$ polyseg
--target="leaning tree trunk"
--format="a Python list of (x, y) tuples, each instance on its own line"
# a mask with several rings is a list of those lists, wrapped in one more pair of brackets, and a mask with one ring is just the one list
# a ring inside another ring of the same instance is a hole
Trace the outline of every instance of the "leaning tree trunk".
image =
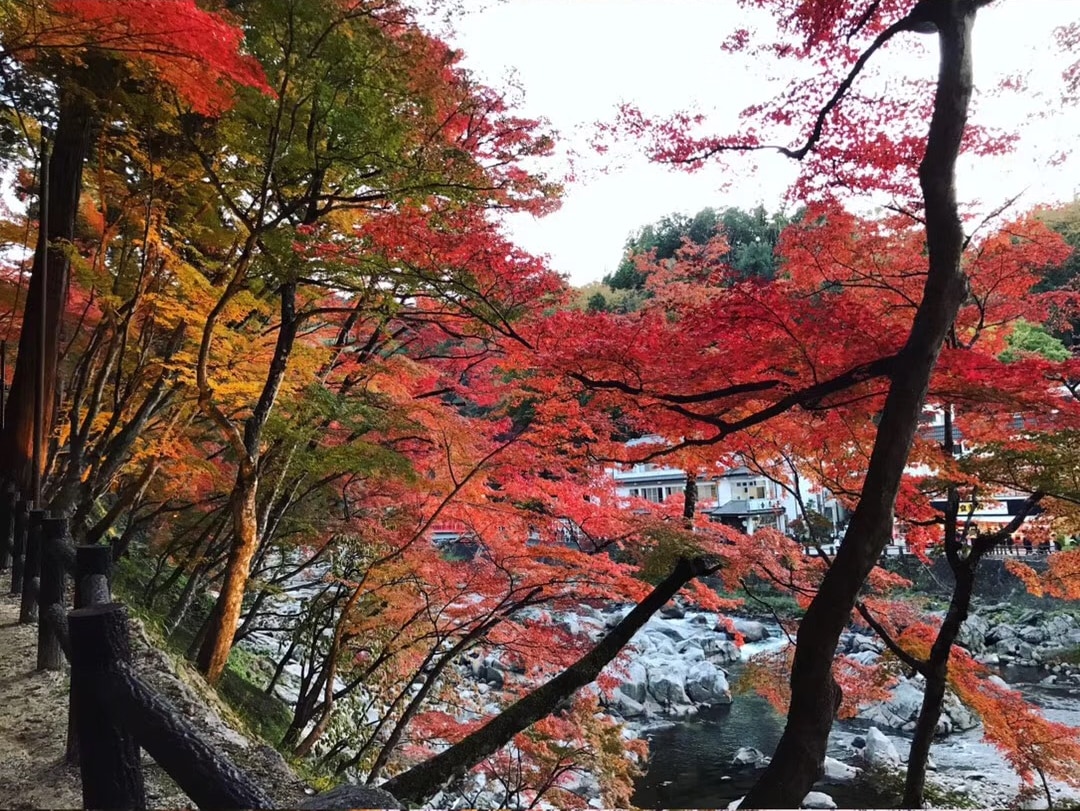
[(251, 561), (258, 546), (257, 503), (258, 476), (255, 463), (248, 458), (240, 462), (232, 502), (234, 535), (225, 570), (222, 584), (215, 608), (196, 660), (199, 670), (203, 672), (210, 683), (215, 683), (223, 673), (231, 650), (233, 637), (241, 612)]
[(937, 28), (941, 52), (938, 84), (926, 150), (919, 172), (924, 199), (929, 266), (924, 292), (907, 342), (897, 359), (860, 500), (838, 552), (800, 626), (791, 678), (791, 699), (785, 729), (772, 760), (741, 805), (745, 808), (798, 808), (822, 771), (829, 734), (841, 694), (832, 674), (832, 664), (839, 637), (847, 623), (863, 583), (892, 535), (894, 503), (938, 353), (966, 295), (966, 282), (960, 266), (964, 236), (957, 210), (954, 177), (972, 90), (971, 33), (976, 7), (975, 0), (943, 0), (928, 6)]
[[(24, 496), (30, 493), (32, 479), (35, 389), (39, 359), (39, 335), (43, 326), (45, 331), (44, 438), (51, 434), (56, 381), (60, 326), (67, 300), (70, 262), (68, 250), (74, 239), (76, 216), (81, 192), (83, 167), (90, 147), (92, 114), (89, 104), (77, 90), (61, 89), (57, 127), (48, 168), (48, 214), (47, 289), (43, 291), (41, 260), (47, 253), (39, 250), (35, 254), (27, 295), (15, 369), (5, 411), (4, 427), (0, 437), (0, 481), (12, 482)], [(45, 299), (44, 326), (40, 321), (42, 295)]]
[(462, 774), (510, 742), (514, 736), (548, 715), (579, 689), (592, 682), (615, 657), (652, 615), (677, 594), (681, 588), (696, 577), (712, 573), (717, 569), (698, 559), (680, 559), (671, 573), (588, 653), (560, 674), (522, 698), (480, 728), (446, 750), (398, 775), (382, 786), (401, 801), (418, 805), (447, 781)]

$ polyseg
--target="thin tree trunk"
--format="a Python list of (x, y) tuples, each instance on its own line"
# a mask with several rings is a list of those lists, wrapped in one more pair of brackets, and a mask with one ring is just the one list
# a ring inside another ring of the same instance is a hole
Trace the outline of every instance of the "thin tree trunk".
[(189, 576), (185, 585), (165, 624), (165, 637), (171, 637), (182, 623), (193, 601), (196, 592), (201, 586), (203, 582), (203, 576), (205, 569), (198, 566)]
[(296, 282), (286, 282), (280, 289), (281, 321), (274, 353), (259, 400), (245, 424), (243, 439), (243, 457), (239, 460), (233, 505), (234, 541), (230, 551), (223, 582), (213, 617), (197, 659), (197, 665), (211, 684), (216, 683), (225, 669), (242, 609), (242, 603), (253, 557), (259, 546), (258, 511), (259, 460), (262, 431), (282, 385), (298, 328), (296, 312)]
[(510, 742), (514, 736), (548, 715), (579, 689), (592, 682), (617, 655), (643, 625), (685, 585), (696, 577), (710, 574), (717, 569), (698, 559), (680, 559), (671, 573), (588, 653), (557, 676), (519, 700), (480, 728), (446, 750), (393, 778), (381, 787), (405, 803), (418, 804), (437, 791), (440, 785), (463, 773)]
[(274, 671), (264, 691), (266, 695), (271, 696), (273, 692), (296, 648), (298, 641), (296, 636), (291, 639), (290, 644), (285, 653), (277, 663)]
[(929, 754), (942, 709), (947, 687), (948, 665), (953, 645), (968, 614), (974, 583), (974, 573), (966, 564), (957, 571), (957, 581), (948, 612), (931, 650), (925, 675), (925, 690), (910, 750), (905, 785), (903, 805), (909, 808), (921, 808)]
[(231, 650), (233, 638), (240, 614), (251, 562), (258, 545), (257, 502), (258, 475), (254, 464), (245, 458), (240, 464), (234, 489), (233, 508), (233, 522), (234, 538), (229, 554), (219, 595), (196, 660), (197, 666), (211, 684), (217, 683), (224, 671)]
[(960, 262), (965, 238), (957, 211), (954, 176), (972, 90), (971, 33), (977, 6), (970, 0), (945, 0), (923, 6), (936, 22), (941, 53), (937, 90), (927, 145), (919, 173), (925, 204), (929, 268), (925, 288), (907, 343), (897, 359), (860, 500), (832, 566), (828, 570), (800, 625), (791, 677), (791, 700), (785, 729), (772, 760), (742, 803), (743, 808), (797, 808), (822, 772), (828, 736), (842, 695), (831, 671), (835, 652), (862, 585), (892, 535), (894, 504), (936, 359), (967, 292)]
[[(903, 805), (914, 808), (922, 808), (928, 758), (945, 697), (952, 648), (969, 613), (979, 564), (983, 556), (996, 545), (1016, 531), (1043, 497), (1041, 492), (1032, 493), (1016, 516), (1004, 527), (990, 534), (977, 536), (972, 540), (968, 557), (961, 557), (963, 533), (958, 531), (959, 495), (954, 486), (950, 491), (945, 520), (945, 546), (947, 559), (954, 574), (955, 584), (948, 611), (932, 647), (925, 667), (921, 670), (926, 678), (926, 687), (909, 755)], [(951, 433), (947, 422), (947, 440)]]

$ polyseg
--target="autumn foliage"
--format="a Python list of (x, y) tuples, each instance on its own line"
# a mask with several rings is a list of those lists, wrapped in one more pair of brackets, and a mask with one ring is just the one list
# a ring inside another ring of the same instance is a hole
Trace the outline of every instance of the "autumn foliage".
[[(69, 263), (69, 280), (51, 295), (56, 391), (43, 474), (48, 503), (70, 517), (75, 541), (109, 544), (136, 584), (131, 589), (214, 682), (224, 674), (234, 645), (273, 651), (266, 695), (290, 680), (289, 718), (272, 742), (332, 773), (375, 782), (426, 760), (583, 659), (598, 641), (566, 619), (580, 607), (636, 604), (688, 560), (713, 579), (689, 578), (679, 598), (711, 612), (730, 612), (764, 588), (810, 607), (836, 561), (771, 527), (748, 534), (692, 510), (677, 496), (662, 504), (618, 495), (610, 467), (654, 462), (706, 477), (745, 464), (798, 494), (828, 492), (852, 512), (860, 509), (891, 387), (908, 366), (907, 345), (926, 303), (931, 247), (916, 198), (930, 99), (920, 81), (884, 101), (859, 88), (842, 107), (831, 103), (834, 81), (913, 4), (743, 1), (780, 13), (782, 42), (753, 46), (749, 32), (735, 31), (724, 47), (805, 65), (793, 95), (745, 111), (760, 126), (717, 138), (692, 116), (660, 122), (629, 106), (605, 134), (641, 138), (656, 159), (692, 166), (750, 149), (797, 153), (805, 168), (794, 193), (808, 208), (779, 238), (776, 279), (749, 278), (729, 265), (725, 235), (665, 257), (637, 256), (645, 303), (634, 313), (581, 312), (561, 275), (508, 238), (500, 214), (552, 212), (561, 188), (542, 170), (554, 144), (544, 122), (520, 115), (501, 91), (479, 84), (452, 50), (397, 2), (199, 3), (190, 0), (44, 0), (3, 5), (3, 54), (20, 72), (7, 112), (27, 123), (3, 158), (24, 203), (36, 194), (35, 146), (60, 112), (76, 106), (82, 146), (65, 153), (70, 232), (49, 253)], [(1070, 248), (1039, 216), (998, 211), (963, 243), (964, 295), (928, 381), (928, 403), (948, 415), (968, 454), (917, 436), (892, 500), (907, 547), (925, 560), (943, 549), (942, 498), (962, 492), (973, 501), (1007, 490), (1046, 494), (1045, 532), (1069, 518), (1074, 453), (1054, 439), (1078, 430), (1075, 359), (1001, 358), (1018, 323), (1054, 325), (1076, 315), (1076, 291), (1033, 292), (1047, 268), (1064, 262)], [(605, 806), (627, 806), (647, 751), (604, 712), (625, 658), (612, 657), (598, 679), (470, 767), (502, 806), (585, 806), (580, 786), (595, 776)], [(957, 652), (948, 667), (949, 682), (1026, 780), (1039, 773), (1070, 781), (1076, 742)], [(936, 629), (894, 592), (911, 584), (869, 562), (854, 621), (896, 640), (895, 655), (928, 656)], [(13, 345), (33, 319), (26, 291), (39, 266), (19, 260), (37, 227), (36, 209), (14, 205), (3, 213), (0, 330)], [(831, 665), (842, 717), (887, 694), (903, 657), (874, 668), (842, 657)], [(786, 710), (794, 645), (747, 667), (746, 682)], [(1070, 599), (1078, 595), (1077, 553), (1058, 554), (1044, 575), (1012, 566), (1030, 588)], [(890, 194), (896, 205), (870, 217), (832, 193), (838, 188)], [(964, 140), (976, 156), (1008, 149), (1010, 135), (969, 127)], [(496, 662), (498, 690), (476, 690), (476, 674)], [(869, 104), (881, 133), (867, 136)], [(967, 526), (970, 547), (987, 527)], [(829, 108), (821, 119), (794, 113)]]

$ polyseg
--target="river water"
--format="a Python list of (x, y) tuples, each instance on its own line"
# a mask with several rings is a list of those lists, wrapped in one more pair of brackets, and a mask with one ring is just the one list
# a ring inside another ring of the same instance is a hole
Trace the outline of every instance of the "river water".
[[(645, 730), (651, 754), (647, 773), (638, 780), (632, 804), (642, 808), (725, 808), (730, 802), (745, 795), (760, 773), (757, 769), (732, 766), (732, 758), (739, 747), (752, 747), (771, 755), (783, 731), (783, 718), (762, 698), (741, 693), (730, 706), (712, 708), (691, 719)], [(937, 739), (931, 753), (938, 775), (950, 777), (953, 783), (965, 782), (973, 800), (982, 805), (1009, 805), (1021, 783), (996, 748), (982, 740), (981, 728)], [(1080, 728), (1080, 688), (1044, 687), (1038, 683), (1046, 673), (1030, 669), (1013, 669), (1001, 674), (1043, 710), (1048, 719)], [(858, 789), (848, 785), (824, 784), (814, 787), (831, 795), (840, 808), (875, 807), (883, 799), (864, 785)], [(836, 722), (829, 743), (829, 756), (852, 763), (852, 739), (868, 730), (868, 724), (857, 721)], [(911, 737), (885, 731), (895, 744), (902, 757), (906, 757)], [(739, 678), (735, 664), (731, 678)]]

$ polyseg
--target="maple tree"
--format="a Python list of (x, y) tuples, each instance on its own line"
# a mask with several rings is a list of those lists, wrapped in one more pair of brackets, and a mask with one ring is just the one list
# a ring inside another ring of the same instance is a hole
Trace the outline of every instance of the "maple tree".
[[(360, 4), (339, 8), (333, 3), (239, 8), (252, 28), (251, 45), (279, 86), (274, 97), (250, 93), (235, 117), (225, 116), (218, 128), (184, 133), (239, 230), (228, 265), (221, 270), (221, 293), (204, 321), (195, 372), (200, 409), (217, 426), (237, 463), (232, 499), (232, 542), (214, 618), (207, 624), (197, 661), (212, 681), (220, 677), (231, 646), (251, 564), (259, 543), (257, 496), (265, 426), (283, 386), (296, 385), (303, 378), (289, 369), (300, 328), (311, 329), (325, 313), (383, 307), (393, 298), (370, 295), (377, 282), (364, 262), (327, 252), (306, 256), (302, 244), (317, 237), (321, 221), (332, 221), (335, 229), (365, 228), (363, 211), (372, 213), (368, 229), (388, 218), (402, 235), (412, 226), (408, 213), (418, 207), (451, 208), (457, 200), (541, 211), (549, 189), (540, 178), (518, 170), (513, 162), (546, 151), (549, 140), (532, 132), (535, 124), (507, 114), (501, 99), (453, 69), (449, 48), (423, 33), (400, 8)], [(279, 298), (275, 345), (265, 372), (254, 368), (251, 393), (215, 384), (215, 334), (227, 311), (252, 284), (265, 285)], [(373, 58), (385, 71), (358, 83), (356, 77)], [(315, 302), (336, 296), (342, 299), (327, 308)], [(426, 281), (420, 277), (408, 292), (417, 295)], [(243, 144), (244, 161), (235, 161), (236, 145)], [(374, 216), (381, 210), (395, 216)]]
[[(833, 714), (842, 697), (832, 674), (831, 656), (864, 581), (892, 534), (893, 510), (933, 369), (969, 290), (962, 257), (967, 243), (955, 188), (955, 166), (962, 149), (984, 154), (1000, 151), (1008, 142), (968, 122), (972, 88), (972, 33), (976, 15), (989, 3), (973, 0), (867, 3), (806, 1), (750, 4), (775, 12), (781, 41), (763, 44), (760, 51), (812, 65), (813, 77), (799, 79), (787, 94), (748, 109), (745, 117), (756, 125), (749, 135), (699, 136), (692, 129), (703, 120), (684, 116), (669, 122), (654, 122), (635, 109), (626, 109), (623, 124), (633, 133), (654, 138), (652, 152), (659, 159), (691, 165), (746, 150), (770, 150), (801, 162), (803, 169), (794, 191), (805, 199), (828, 198), (837, 186), (851, 190), (883, 192), (899, 200), (901, 207), (916, 212), (916, 227), (925, 234), (926, 256), (920, 257), (917, 306), (896, 353), (859, 502), (838, 551), (801, 623), (791, 676), (791, 700), (784, 734), (769, 766), (743, 802), (747, 807), (788, 807), (800, 802), (819, 774)], [(866, 96), (857, 86), (887, 46), (916, 32), (935, 34), (940, 51), (936, 83), (909, 81), (890, 96)], [(795, 122), (800, 136), (793, 147), (766, 140)], [(742, 30), (727, 45), (743, 51), (751, 47), (751, 34)]]
[[(19, 91), (13, 100), (17, 115), (35, 107), (27, 98), (52, 100), (46, 109), (55, 117), (55, 131), (48, 140), (48, 188), (41, 191), (48, 208), (48, 233), (40, 234), (27, 289), (19, 347), (0, 441), (3, 461), (2, 478), (29, 494), (32, 466), (42, 470), (45, 459), (32, 460), (34, 384), (39, 352), (36, 335), (44, 332), (44, 404), (53, 403), (61, 319), (67, 303), (70, 256), (64, 245), (72, 243), (82, 184), (82, 175), (99, 110), (96, 104), (133, 71), (154, 74), (154, 86), (170, 92), (199, 112), (217, 112), (228, 105), (234, 85), (266, 86), (257, 64), (238, 53), (241, 33), (224, 17), (199, 9), (194, 2), (110, 3), (73, 1), (10, 3), (4, 5), (4, 60), (16, 70)], [(53, 423), (52, 408), (45, 408), (44, 429), (48, 437)], [(43, 290), (43, 261), (48, 261), (48, 290)]]

